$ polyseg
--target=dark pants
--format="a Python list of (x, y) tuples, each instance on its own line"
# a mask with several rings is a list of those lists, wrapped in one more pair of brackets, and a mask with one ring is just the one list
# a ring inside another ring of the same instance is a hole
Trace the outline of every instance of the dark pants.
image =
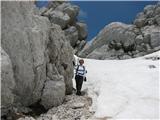
[(76, 75), (75, 77), (76, 83), (77, 95), (81, 95), (81, 90), (83, 82), (83, 76)]

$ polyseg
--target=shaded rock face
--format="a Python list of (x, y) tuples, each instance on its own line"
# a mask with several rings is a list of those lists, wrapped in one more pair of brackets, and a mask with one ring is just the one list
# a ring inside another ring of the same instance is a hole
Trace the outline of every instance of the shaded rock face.
[(156, 4), (158, 5), (149, 5), (144, 8), (144, 11), (138, 14), (134, 22), (134, 24), (129, 25), (122, 23), (118, 22), (114, 22), (104, 27), (104, 29), (100, 31), (98, 35), (94, 38), (93, 39), (91, 44), (87, 44), (78, 54), (78, 56), (96, 59), (127, 59), (137, 57), (156, 51), (160, 49), (160, 26), (159, 22), (160, 12), (160, 4)]
[[(2, 90), (3, 94), (2, 106), (7, 106), (13, 103), (16, 108), (17, 105), (24, 106), (28, 106), (35, 103), (39, 101), (41, 105), (43, 105), (47, 109), (53, 106), (56, 106), (62, 103), (64, 98), (65, 94), (70, 94), (72, 91), (72, 87), (73, 67), (72, 63), (73, 55), (73, 50), (70, 45), (67, 41), (64, 33), (59, 25), (51, 24), (48, 18), (40, 16), (35, 10), (34, 2), (22, 2), (2, 1), (2, 34), (1, 45), (5, 52), (1, 51), (2, 57), (2, 85), (6, 87)], [(7, 100), (9, 96), (10, 100)], [(6, 62), (3, 60), (6, 59)]]
[(14, 95), (12, 90), (14, 89), (15, 85), (15, 80), (13, 74), (12, 64), (10, 59), (6, 52), (1, 48), (1, 86), (2, 84), (1, 89), (1, 105), (2, 115), (8, 113), (8, 111), (13, 104), (14, 100)]
[(79, 51), (82, 50), (82, 49), (86, 43), (86, 39), (88, 34), (87, 27), (88, 26), (84, 23), (80, 22), (77, 21), (77, 17), (79, 13), (79, 7), (68, 2), (60, 1), (51, 1), (53, 2), (49, 2), (49, 4), (47, 8), (42, 8), (40, 14), (49, 18), (50, 22), (56, 24), (60, 25), (63, 30), (65, 33), (66, 38), (74, 50), (74, 53), (77, 54), (78, 54)]

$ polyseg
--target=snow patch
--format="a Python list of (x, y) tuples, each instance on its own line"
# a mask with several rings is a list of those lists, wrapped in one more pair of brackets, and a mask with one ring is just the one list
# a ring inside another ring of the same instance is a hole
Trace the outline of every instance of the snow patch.
[[(120, 119), (118, 118), (127, 119), (131, 119), (135, 118), (144, 119), (159, 119), (159, 104), (160, 100), (159, 87), (160, 74), (159, 69), (159, 64), (160, 60), (146, 59), (146, 57), (159, 57), (160, 51), (151, 54), (143, 57), (125, 60), (97, 60), (85, 59), (85, 65), (88, 71), (87, 76), (87, 82), (85, 82), (83, 86), (83, 90), (88, 90), (89, 97), (92, 97), (93, 104), (90, 110), (95, 111), (95, 117), (99, 118), (110, 117), (114, 119)], [(151, 68), (148, 66), (152, 65), (155, 67)]]

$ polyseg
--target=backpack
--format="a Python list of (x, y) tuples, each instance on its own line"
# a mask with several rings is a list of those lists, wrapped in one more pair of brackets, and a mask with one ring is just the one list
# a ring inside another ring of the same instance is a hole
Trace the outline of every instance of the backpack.
[[(80, 65), (79, 64), (76, 70), (76, 76), (78, 71)], [(83, 65), (83, 69), (85, 72), (85, 67)]]

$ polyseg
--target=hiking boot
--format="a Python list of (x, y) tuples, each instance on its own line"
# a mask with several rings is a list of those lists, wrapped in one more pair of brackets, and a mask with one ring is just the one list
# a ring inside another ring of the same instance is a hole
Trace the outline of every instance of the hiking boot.
[(80, 91), (76, 91), (78, 92), (75, 94), (80, 96), (81, 94), (81, 92)]

